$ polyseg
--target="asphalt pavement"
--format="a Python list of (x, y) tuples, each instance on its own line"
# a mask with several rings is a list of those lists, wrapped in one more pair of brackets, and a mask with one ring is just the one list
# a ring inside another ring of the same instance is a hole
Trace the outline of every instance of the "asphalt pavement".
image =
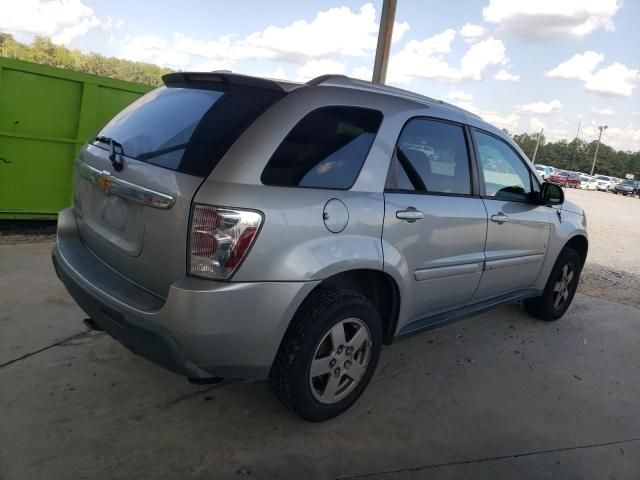
[(365, 394), (348, 413), (322, 424), (306, 423), (279, 406), (266, 382), (239, 382), (220, 387), (195, 386), (131, 353), (103, 333), (88, 332), (80, 312), (53, 273), (49, 255), (51, 242), (0, 246), (0, 480), (253, 478), (400, 479), (438, 478), (537, 479), (640, 479), (640, 310), (579, 294), (564, 319), (550, 324), (530, 319), (518, 305), (507, 306), (434, 331), (417, 335), (384, 348), (378, 370)]

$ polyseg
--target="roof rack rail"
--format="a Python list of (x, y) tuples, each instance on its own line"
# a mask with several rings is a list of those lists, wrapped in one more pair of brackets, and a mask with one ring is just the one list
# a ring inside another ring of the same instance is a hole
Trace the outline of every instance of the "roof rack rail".
[(456, 106), (440, 100), (403, 89), (382, 84), (378, 84), (368, 81), (354, 78), (339, 74), (327, 74), (315, 78), (307, 82), (307, 86), (320, 86), (318, 85), (349, 87), (365, 91), (375, 92), (403, 98), (425, 104), (435, 104), (444, 106), (451, 109), (459, 111), (477, 118), (481, 118), (478, 115)]

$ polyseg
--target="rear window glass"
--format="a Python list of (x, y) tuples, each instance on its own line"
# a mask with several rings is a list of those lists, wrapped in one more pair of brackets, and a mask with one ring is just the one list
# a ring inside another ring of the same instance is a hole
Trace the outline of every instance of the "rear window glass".
[[(237, 138), (263, 111), (282, 97), (284, 93), (270, 90), (234, 85), (216, 85), (210, 88), (184, 84), (156, 89), (131, 104), (115, 117), (98, 133), (97, 137), (108, 137), (120, 143), (125, 156), (177, 171), (203, 177), (207, 176)], [(108, 144), (95, 140), (96, 145), (105, 148), (111, 148)]]
[(382, 120), (382, 113), (376, 110), (354, 107), (331, 106), (318, 109), (305, 116), (291, 131), (279, 146), (267, 164), (262, 174), (262, 182), (267, 185), (338, 189), (348, 189), (353, 185), (367, 156)]

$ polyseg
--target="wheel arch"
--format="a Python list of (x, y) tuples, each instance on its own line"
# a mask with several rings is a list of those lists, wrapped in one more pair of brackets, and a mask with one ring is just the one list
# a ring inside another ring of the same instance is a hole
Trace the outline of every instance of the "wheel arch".
[(572, 249), (578, 253), (580, 257), (582, 262), (582, 267), (585, 264), (588, 252), (588, 240), (585, 236), (581, 234), (577, 234), (568, 240), (564, 246)]
[(362, 295), (370, 301), (378, 312), (382, 321), (383, 339), (383, 344), (390, 344), (393, 340), (398, 321), (401, 300), (399, 288), (395, 279), (387, 273), (380, 270), (370, 269), (353, 269), (336, 273), (322, 280), (307, 296), (312, 295), (317, 289), (324, 288), (344, 289), (353, 291)]

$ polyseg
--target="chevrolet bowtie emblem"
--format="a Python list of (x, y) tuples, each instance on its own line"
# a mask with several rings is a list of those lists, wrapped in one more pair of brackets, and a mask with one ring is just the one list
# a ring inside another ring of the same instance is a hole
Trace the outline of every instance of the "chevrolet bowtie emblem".
[(100, 174), (96, 179), (96, 185), (107, 193), (110, 193), (112, 186), (113, 183), (110, 177), (110, 175), (106, 174)]

